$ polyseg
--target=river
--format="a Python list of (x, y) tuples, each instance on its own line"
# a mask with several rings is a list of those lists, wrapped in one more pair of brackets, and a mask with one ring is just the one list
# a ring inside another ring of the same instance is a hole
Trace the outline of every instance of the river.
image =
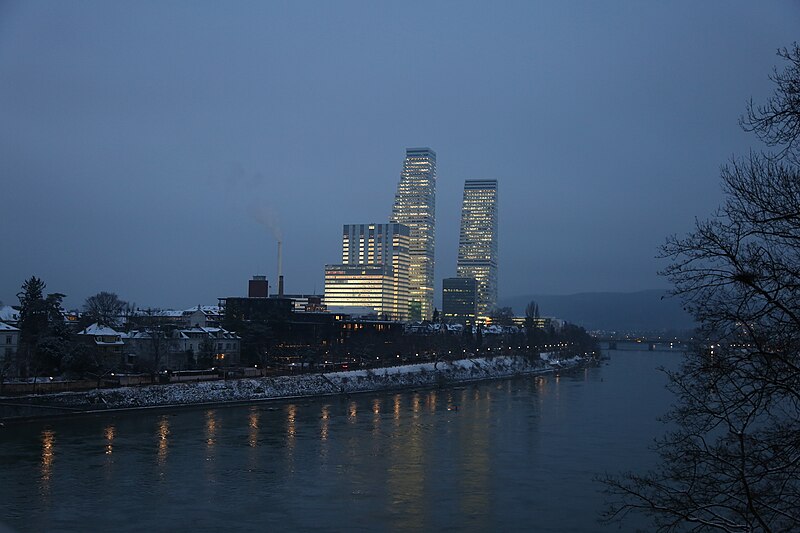
[(617, 531), (616, 526), (602, 526), (596, 521), (604, 502), (595, 475), (653, 466), (656, 456), (648, 448), (665, 427), (655, 419), (667, 409), (673, 397), (663, 388), (667, 380), (657, 367), (676, 368), (680, 353), (614, 351), (603, 365), (557, 376), (523, 377), (445, 389), (371, 394), (245, 406), (122, 413), (11, 425), (0, 430), (0, 522), (15, 531), (335, 531), (351, 530), (554, 531), (564, 532)]

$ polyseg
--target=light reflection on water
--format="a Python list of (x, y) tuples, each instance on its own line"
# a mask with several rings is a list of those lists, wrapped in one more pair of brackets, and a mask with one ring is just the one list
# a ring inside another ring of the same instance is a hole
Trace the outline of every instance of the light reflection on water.
[(104, 431), (104, 435), (106, 440), (105, 453), (107, 455), (111, 455), (113, 452), (113, 443), (115, 435), (115, 429), (112, 423), (111, 425), (107, 426)]
[(320, 437), (323, 442), (327, 441), (328, 437), (329, 426), (330, 420), (330, 405), (323, 405), (321, 414), (320, 433)]
[(297, 407), (295, 404), (291, 404), (286, 407), (286, 436), (285, 445), (286, 467), (289, 472), (294, 472), (294, 456), (297, 428)]
[(206, 411), (206, 423), (205, 427), (206, 431), (206, 440), (207, 446), (210, 452), (212, 450), (215, 444), (215, 438), (217, 429), (216, 410), (212, 409)]
[(257, 407), (254, 406), (250, 408), (250, 411), (248, 421), (249, 432), (248, 437), (248, 444), (251, 448), (255, 448), (257, 446), (259, 437), (259, 417), (260, 419), (259, 411)]
[(159, 417), (157, 429), (157, 463), (159, 467), (163, 467), (166, 462), (168, 451), (168, 437), (170, 432), (169, 427), (169, 419), (166, 415)]
[(45, 498), (49, 497), (52, 471), (55, 454), (55, 432), (50, 429), (45, 429), (41, 434), (41, 456), (40, 479), (41, 495)]
[[(670, 402), (669, 394), (658, 395), (663, 378), (654, 368), (669, 363), (667, 356), (626, 352), (605, 366), (569, 375), (524, 378), (443, 389), (360, 395), (289, 403), (82, 418), (0, 429), (0, 511), (0, 515), (19, 531), (86, 530), (87, 516), (97, 531), (168, 531), (194, 529), (239, 531), (266, 530), (352, 529), (355, 523), (369, 530), (490, 530), (597, 531), (596, 514), (602, 504), (593, 475), (648, 464), (646, 447), (662, 428), (655, 420)], [(136, 513), (136, 522), (117, 519), (127, 513)]]

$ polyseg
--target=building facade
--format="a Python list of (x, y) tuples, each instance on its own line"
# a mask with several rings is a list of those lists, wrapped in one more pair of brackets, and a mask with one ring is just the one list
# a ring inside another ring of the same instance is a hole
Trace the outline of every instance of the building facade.
[(486, 320), (497, 303), (498, 239), (498, 180), (466, 180), (463, 197), (457, 266), (457, 277), (476, 279), (478, 296), (477, 309), (479, 320)]
[(411, 320), (430, 319), (433, 312), (435, 229), (436, 152), (428, 148), (408, 148), (406, 154), (392, 210), (391, 222), (402, 223), (410, 228), (410, 300), (409, 307)]
[(366, 265), (334, 264), (325, 266), (325, 303), (330, 308), (368, 308), (373, 309), (377, 317), (385, 317), (399, 319), (396, 315), (399, 311), (393, 295), (394, 291), (394, 277), (389, 267), (383, 264), (373, 265)]
[(475, 279), (462, 277), (463, 278), (456, 277), (443, 279), (442, 304), (442, 318), (445, 323), (458, 323), (468, 325), (472, 325), (476, 323), (477, 315), (477, 283)]
[(352, 224), (343, 226), (342, 245), (342, 265), (355, 265), (384, 266), (386, 271), (392, 277), (391, 304), (382, 314), (387, 314), (394, 320), (407, 320), (409, 315), (410, 271), (410, 227), (400, 223), (380, 224)]
[(13, 361), (14, 361), (18, 348), (19, 340), (19, 329), (3, 322), (0, 322), (0, 365), (7, 365)]

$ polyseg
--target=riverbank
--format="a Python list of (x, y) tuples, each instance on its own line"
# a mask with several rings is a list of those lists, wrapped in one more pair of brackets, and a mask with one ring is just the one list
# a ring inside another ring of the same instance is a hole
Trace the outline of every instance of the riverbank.
[(586, 364), (589, 360), (579, 357), (558, 361), (518, 356), (497, 356), (489, 358), (470, 358), (453, 361), (417, 364), (361, 370), (264, 378), (257, 378), (116, 388), (0, 399), (3, 406), (2, 420), (9, 421), (74, 414), (178, 406), (240, 403), (431, 387), (533, 374), (545, 374)]

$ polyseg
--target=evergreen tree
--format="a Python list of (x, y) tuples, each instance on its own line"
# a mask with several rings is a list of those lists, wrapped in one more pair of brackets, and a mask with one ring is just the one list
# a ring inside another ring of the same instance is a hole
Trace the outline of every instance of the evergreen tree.
[(61, 369), (63, 356), (70, 350), (70, 335), (63, 316), (62, 303), (65, 295), (57, 292), (44, 296), (45, 283), (40, 279), (33, 276), (23, 283), (21, 292), (17, 295), (20, 302), (20, 351), (20, 369), (24, 374), (31, 373), (38, 374), (42, 372), (53, 373)]

